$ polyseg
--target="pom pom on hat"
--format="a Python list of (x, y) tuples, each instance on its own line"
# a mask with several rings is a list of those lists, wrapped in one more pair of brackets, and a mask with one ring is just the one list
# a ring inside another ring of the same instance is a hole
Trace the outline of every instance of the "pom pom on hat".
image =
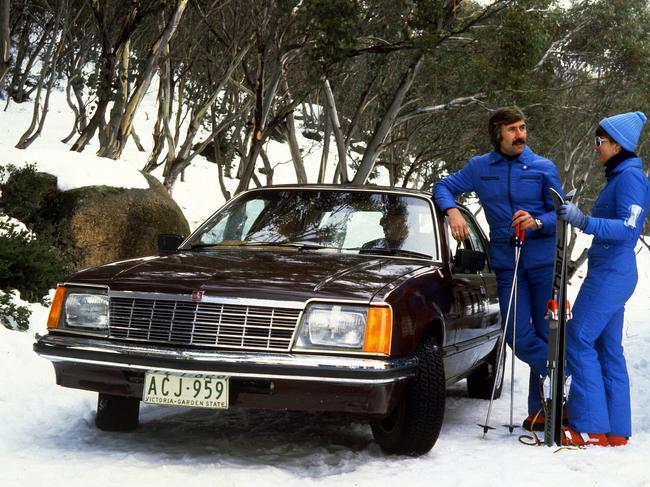
[(599, 125), (603, 129), (622, 147), (629, 151), (634, 151), (637, 145), (641, 132), (643, 126), (647, 119), (643, 112), (637, 111), (612, 116), (601, 120)]

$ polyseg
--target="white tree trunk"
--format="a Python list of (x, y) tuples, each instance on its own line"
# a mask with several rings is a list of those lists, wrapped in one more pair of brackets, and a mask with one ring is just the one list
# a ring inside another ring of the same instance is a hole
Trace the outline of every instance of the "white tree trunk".
[(8, 71), (11, 65), (10, 46), (10, 0), (0, 0), (0, 86), (4, 77)]
[(120, 156), (122, 152), (130, 134), (134, 117), (137, 110), (149, 86), (159, 60), (161, 54), (175, 32), (186, 8), (189, 0), (177, 0), (175, 8), (171, 18), (168, 24), (151, 48), (146, 59), (146, 64), (142, 74), (125, 108), (124, 113), (117, 134), (114, 135), (103, 150), (100, 150), (100, 154), (104, 157), (109, 157), (116, 159)]
[(367, 147), (359, 167), (353, 179), (352, 183), (362, 185), (366, 183), (368, 177), (375, 166), (377, 160), (382, 151), (382, 145), (393, 127), (395, 121), (399, 112), (403, 105), (404, 99), (412, 84), (423, 62), (424, 56), (420, 51), (412, 63), (403, 75), (400, 83), (393, 96), (390, 106), (379, 123)]
[(339, 160), (337, 170), (340, 174), (342, 183), (348, 183), (347, 162), (347, 148), (339, 120), (335, 101), (329, 80), (324, 80), (324, 90), (326, 97), (326, 107), (337, 147), (338, 157)]

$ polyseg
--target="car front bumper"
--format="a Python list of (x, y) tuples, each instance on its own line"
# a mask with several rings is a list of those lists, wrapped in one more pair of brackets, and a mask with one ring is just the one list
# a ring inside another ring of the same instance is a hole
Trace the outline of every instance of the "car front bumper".
[(51, 334), (38, 337), (34, 347), (35, 352), (53, 362), (58, 384), (62, 386), (141, 398), (144, 373), (149, 370), (183, 373), (224, 375), (230, 377), (231, 387), (230, 405), (264, 409), (283, 409), (309, 411), (334, 411), (381, 416), (387, 414), (396, 403), (406, 380), (414, 375), (417, 364), (416, 357), (392, 359), (305, 354), (296, 354), (169, 348), (145, 344), (119, 343), (106, 339)]

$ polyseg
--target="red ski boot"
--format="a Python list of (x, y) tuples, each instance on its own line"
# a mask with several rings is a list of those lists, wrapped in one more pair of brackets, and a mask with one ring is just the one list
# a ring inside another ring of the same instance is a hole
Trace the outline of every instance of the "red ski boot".
[(619, 446), (623, 446), (627, 445), (628, 441), (628, 437), (622, 436), (611, 435), (607, 435), (607, 439), (609, 443), (610, 446), (614, 447)]
[(563, 428), (562, 446), (576, 446), (580, 447), (587, 446), (600, 446), (604, 447), (610, 445), (608, 438), (604, 433), (583, 433), (577, 432), (568, 427)]

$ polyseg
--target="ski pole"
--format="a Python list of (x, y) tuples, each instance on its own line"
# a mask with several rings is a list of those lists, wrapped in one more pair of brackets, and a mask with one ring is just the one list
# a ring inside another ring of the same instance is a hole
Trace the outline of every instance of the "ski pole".
[[(505, 345), (507, 329), (509, 323), (513, 300), (517, 286), (517, 278), (520, 255), (520, 248), (523, 243), (523, 239), (522, 235), (526, 233), (521, 231), (518, 225), (515, 230), (514, 243), (515, 241), (515, 261), (514, 272), (509, 297), (505, 322), (501, 337), (498, 355), (497, 369), (495, 377), (498, 378), (502, 372), (502, 369), (505, 365), (504, 361)], [(486, 437), (488, 430), (493, 429), (489, 424), (495, 394), (498, 380), (495, 380), (492, 388), (490, 400), (486, 417), (484, 424), (479, 424), (483, 429), (483, 437)]]
[[(516, 427), (514, 424), (513, 416), (514, 406), (514, 383), (516, 356), (516, 336), (518, 312), (517, 313), (518, 295), (518, 279), (516, 273), (513, 279), (514, 283), (513, 326), (512, 349), (511, 364), (510, 398), (509, 423), (507, 426), (511, 434)], [(520, 225), (516, 225), (515, 229), (514, 240), (515, 259), (518, 264), (520, 259), (521, 251), (525, 238), (525, 230), (521, 229)]]

